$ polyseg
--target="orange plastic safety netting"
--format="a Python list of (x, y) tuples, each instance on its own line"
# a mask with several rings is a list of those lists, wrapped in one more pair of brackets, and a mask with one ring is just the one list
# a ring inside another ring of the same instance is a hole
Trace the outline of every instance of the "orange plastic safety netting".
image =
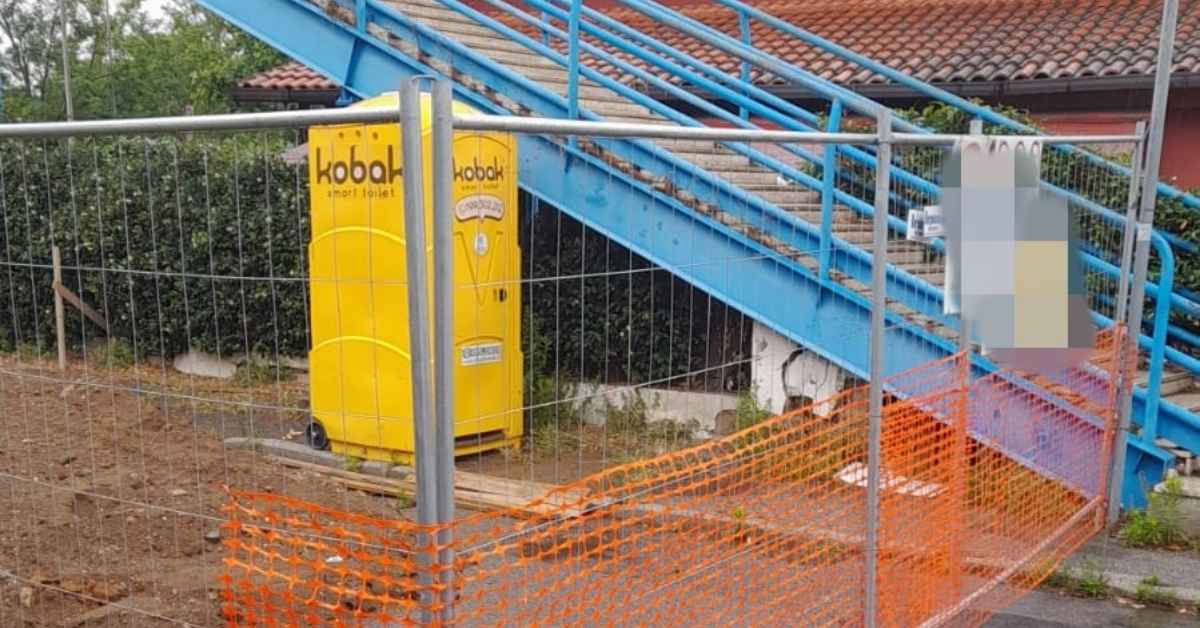
[[(526, 507), (472, 513), (441, 527), (367, 517), (277, 495), (231, 490), (225, 526), (224, 613), (232, 625), (392, 625), (451, 621), (462, 625), (610, 624), (681, 625), (744, 623), (772, 625), (862, 623), (865, 582), (868, 406), (864, 388), (852, 388), (821, 402), (835, 409), (825, 417), (805, 407), (698, 446), (609, 469), (560, 488)], [(1004, 372), (973, 379), (959, 355), (889, 379), (882, 421), (877, 587), (880, 624), (886, 625), (975, 624), (1037, 583), (1099, 527), (1115, 417), (1115, 354), (1122, 341), (1114, 331), (1104, 333), (1089, 363), (1071, 370), (1031, 379)]]

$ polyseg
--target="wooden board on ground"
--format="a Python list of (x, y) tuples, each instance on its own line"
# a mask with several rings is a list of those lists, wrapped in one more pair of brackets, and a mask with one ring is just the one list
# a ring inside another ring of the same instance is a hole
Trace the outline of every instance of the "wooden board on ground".
[[(586, 506), (586, 492), (579, 490), (555, 492), (555, 485), (530, 481), (501, 478), (457, 470), (455, 477), (455, 501), (461, 506), (478, 510), (511, 509), (538, 516), (573, 517), (581, 515)], [(347, 487), (383, 495), (413, 495), (416, 487), (412, 479), (385, 478), (279, 456), (267, 456), (267, 458), (282, 465), (321, 474)]]

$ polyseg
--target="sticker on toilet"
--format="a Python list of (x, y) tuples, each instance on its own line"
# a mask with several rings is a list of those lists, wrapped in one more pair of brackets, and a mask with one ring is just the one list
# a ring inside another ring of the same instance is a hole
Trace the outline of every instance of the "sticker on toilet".
[(497, 343), (464, 346), (461, 351), (461, 365), (468, 366), (499, 362), (501, 358), (502, 345)]
[(456, 218), (461, 221), (473, 219), (501, 219), (504, 214), (504, 201), (498, 197), (488, 194), (474, 194), (457, 200), (454, 210)]

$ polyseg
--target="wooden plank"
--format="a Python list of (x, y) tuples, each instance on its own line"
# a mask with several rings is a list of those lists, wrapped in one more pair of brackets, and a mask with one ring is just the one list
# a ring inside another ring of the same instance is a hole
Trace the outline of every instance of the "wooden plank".
[(53, 284), (56, 295), (64, 299), (78, 309), (90, 320), (97, 325), (104, 329), (107, 335), (109, 332), (109, 328), (103, 317), (69, 289), (64, 286), (60, 281), (56, 280)]
[(62, 272), (61, 265), (61, 254), (58, 246), (52, 246), (53, 284), (56, 288), (54, 301), (58, 362), (59, 369), (65, 371), (67, 364), (67, 354), (65, 324), (65, 310), (62, 295), (57, 291), (57, 286), (61, 285)]
[[(552, 516), (573, 517), (583, 514), (580, 508), (562, 506), (575, 503), (581, 498), (570, 493), (564, 496), (557, 495), (545, 496), (553, 485), (500, 478), (465, 472), (456, 472), (455, 502), (468, 507), (480, 509), (504, 508), (513, 509), (540, 516)], [(371, 487), (385, 494), (400, 492), (410, 495), (415, 491), (415, 481), (404, 479), (385, 478), (278, 456), (267, 456), (268, 459), (288, 467), (311, 471), (328, 477), (343, 484), (351, 482), (361, 490)], [(529, 503), (541, 498), (546, 498), (544, 502), (536, 504)]]

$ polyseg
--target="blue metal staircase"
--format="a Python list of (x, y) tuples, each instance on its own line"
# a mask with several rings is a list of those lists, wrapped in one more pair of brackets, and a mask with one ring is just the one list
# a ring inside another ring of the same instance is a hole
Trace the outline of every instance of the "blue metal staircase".
[[(524, 189), (860, 377), (866, 373), (870, 255), (863, 247), (873, 205), (833, 184), (830, 174), (837, 156), (871, 167), (875, 160), (869, 150), (843, 147), (820, 156), (791, 145), (769, 155), (749, 145), (580, 138), (570, 142), (539, 136), (522, 136), (520, 181)], [(342, 84), (349, 96), (362, 98), (395, 88), (401, 80), (414, 75), (449, 76), (455, 83), (456, 97), (488, 113), (699, 125), (699, 121), (590, 66), (595, 62), (735, 126), (753, 127), (747, 119), (712, 103), (704, 93), (785, 128), (810, 131), (821, 118), (660, 43), (651, 41), (587, 8), (576, 14), (549, 0), (527, 0), (543, 14), (535, 17), (499, 0), (482, 0), (507, 17), (501, 22), (456, 0), (322, 2), (319, 6), (307, 0), (199, 0), (201, 4), (278, 49)], [(905, 245), (892, 253), (887, 292), (895, 301), (888, 311), (886, 373), (895, 373), (954, 352), (957, 335), (955, 321), (941, 314), (940, 267), (930, 265), (922, 245)], [(626, 0), (626, 4), (689, 29), (692, 35), (770, 69), (775, 74), (829, 96), (833, 110), (873, 111), (876, 104), (648, 2)], [(1134, 399), (1138, 420), (1150, 409), (1158, 418), (1156, 435), (1200, 452), (1200, 423), (1190, 411), (1158, 399), (1161, 365)], [(1195, 303), (1171, 291), (1169, 237), (1156, 234), (1163, 270), (1155, 290), (1172, 298), (1159, 300), (1155, 332), (1141, 343), (1162, 365), (1169, 307), (1192, 307)], [(1157, 481), (1172, 458), (1145, 438), (1130, 442), (1127, 501), (1138, 504), (1143, 484)], [(582, 33), (570, 55), (543, 42), (571, 39), (550, 17)], [(901, 169), (896, 180), (916, 190), (936, 195), (936, 185)], [(1087, 208), (1117, 224), (1121, 217), (1107, 207)], [(1174, 362), (1189, 370), (1198, 365), (1177, 351)], [(728, 264), (700, 263), (711, 259), (740, 260), (732, 273)], [(975, 366), (982, 373), (995, 367), (981, 358)], [(819, 167), (823, 178), (811, 175), (806, 163)], [(892, 216), (893, 228), (902, 232), (904, 224)], [(920, 131), (901, 120), (899, 129)], [(1104, 270), (1102, 258), (1092, 266)]]

